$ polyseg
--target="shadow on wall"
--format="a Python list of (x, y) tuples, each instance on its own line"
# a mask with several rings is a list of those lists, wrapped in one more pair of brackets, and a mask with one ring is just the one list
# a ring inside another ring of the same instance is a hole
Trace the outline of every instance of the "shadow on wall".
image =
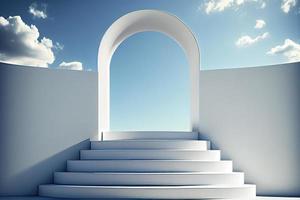
[(97, 73), (79, 71), (61, 70), (57, 70), (33, 67), (24, 67), (0, 63), (0, 164), (0, 195), (37, 195), (37, 185), (44, 183), (52, 183), (53, 171), (58, 170), (65, 170), (66, 159), (74, 159), (78, 158), (79, 150), (89, 148), (89, 143), (88, 139), (97, 132)]
[(200, 122), (201, 138), (210, 140), (212, 143), (212, 148), (222, 150), (222, 158), (233, 160), (234, 167), (235, 171), (241, 171), (245, 172), (245, 181), (257, 185), (257, 195), (280, 196), (300, 196), (300, 101), (300, 63), (294, 63), (277, 65), (247, 68), (202, 71), (200, 82)]
[[(79, 151), (82, 149), (90, 149), (90, 141), (91, 140), (87, 139), (64, 150), (60, 152), (27, 168), (15, 174), (12, 174), (4, 179), (1, 180), (2, 183), (0, 187), (5, 189), (8, 193), (13, 190), (18, 190), (18, 194), (13, 195), (22, 195), (30, 193), (32, 195), (38, 195), (38, 185), (42, 184), (46, 184), (53, 183), (53, 172), (58, 171), (66, 171), (66, 161), (72, 159), (79, 159)], [(9, 155), (9, 152), (4, 153)], [(13, 156), (11, 159), (15, 159)], [(5, 192), (1, 195), (5, 195)]]

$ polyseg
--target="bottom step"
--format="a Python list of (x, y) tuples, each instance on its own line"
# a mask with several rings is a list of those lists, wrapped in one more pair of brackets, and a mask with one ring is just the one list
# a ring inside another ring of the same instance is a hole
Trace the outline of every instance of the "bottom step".
[(256, 196), (256, 185), (242, 185), (238, 186), (218, 185), (196, 186), (86, 186), (64, 185), (39, 185), (39, 195), (41, 196), (59, 198), (115, 198), (138, 199), (199, 199), (203, 198), (208, 199), (217, 199), (221, 198), (228, 199), (238, 198), (249, 199), (254, 199)]

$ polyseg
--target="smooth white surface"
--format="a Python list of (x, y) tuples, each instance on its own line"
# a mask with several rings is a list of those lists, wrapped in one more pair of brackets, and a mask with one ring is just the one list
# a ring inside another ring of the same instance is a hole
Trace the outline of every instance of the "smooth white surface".
[(300, 101), (300, 62), (294, 63), (270, 66), (248, 68), (202, 71), (200, 89), (201, 93), (200, 100), (200, 138), (212, 141), (212, 148), (222, 150), (222, 158), (233, 160), (236, 171), (241, 171), (245, 172), (245, 182), (257, 184), (258, 195), (291, 196), (300, 196)]
[[(14, 196), (10, 196), (8, 197), (0, 197), (0, 200), (66, 200), (63, 198), (51, 198), (47, 197), (33, 196), (17, 196), (19, 197)], [(262, 196), (258, 196), (255, 198), (251, 198), (254, 200), (300, 200), (300, 198), (292, 197), (274, 197)], [(235, 200), (237, 199), (232, 199)]]
[(200, 62), (200, 51), (195, 37), (189, 28), (180, 20), (175, 16), (162, 11), (152, 10), (139, 10), (126, 14), (114, 22), (105, 33), (101, 41), (98, 52), (98, 71), (99, 75), (98, 86), (98, 107), (99, 133), (102, 131), (108, 131), (110, 124), (110, 63), (113, 55), (118, 46), (127, 38), (136, 33), (148, 31), (154, 31), (163, 33), (177, 41), (185, 52), (190, 66), (190, 82), (191, 88), (190, 92), (191, 98), (191, 130), (198, 131), (199, 122), (199, 84)]
[(244, 184), (244, 173), (201, 173), (197, 172), (191, 173), (169, 173), (171, 172), (163, 173), (99, 173), (94, 173), (54, 172), (54, 184), (77, 185), (115, 185), (119, 186), (123, 185), (127, 186), (131, 185), (140, 186), (144, 185), (159, 186), (178, 185), (176, 186), (197, 185), (211, 185), (215, 184), (240, 185)]
[[(102, 150), (85, 150), (81, 151), (81, 158), (92, 153), (93, 160), (67, 160), (67, 172), (58, 172), (54, 173), (54, 185), (45, 185), (40, 187), (40, 194), (44, 196), (67, 197), (73, 198), (73, 196), (85, 198), (97, 197), (110, 198), (136, 198), (143, 199), (147, 198), (164, 199), (182, 199), (190, 198), (194, 199), (201, 198), (231, 198), (236, 197), (248, 199), (256, 195), (255, 185), (244, 185), (244, 173), (238, 172), (232, 172), (232, 161), (220, 161), (220, 151), (201, 151), (181, 148), (186, 144), (198, 145), (205, 145), (205, 149), (210, 142), (195, 140), (142, 140), (136, 139), (134, 140), (126, 140), (92, 141), (91, 147), (96, 144), (110, 144), (110, 146), (101, 146)], [(108, 154), (115, 153), (114, 157), (118, 158), (103, 159), (103, 152), (106, 158)], [(186, 153), (192, 151), (191, 155), (197, 158), (194, 160), (190, 160)], [(199, 159), (199, 155), (205, 156), (208, 160)], [(213, 152), (218, 152), (217, 161)], [(120, 153), (122, 150), (121, 157), (128, 156), (124, 159), (120, 159)], [(178, 152), (178, 156), (181, 159), (175, 159)], [(164, 156), (169, 159), (163, 160)], [(139, 149), (132, 149), (133, 146)], [(203, 152), (210, 152), (204, 155)], [(158, 134), (153, 131), (153, 135)]]
[[(245, 171), (245, 182), (257, 184), (258, 195), (289, 196), (300, 196), (300, 159), (299, 155), (300, 105), (300, 78), (300, 63), (274, 65), (251, 68), (201, 71), (201, 109), (206, 109), (201, 111), (202, 136), (207, 139), (212, 139), (213, 148), (221, 149), (223, 158), (234, 160), (235, 171)], [(97, 73), (91, 72), (77, 72), (65, 70), (42, 69), (12, 65), (0, 63), (1, 87), (1, 114), (2, 123), (0, 127), (0, 152), (1, 156), (0, 169), (0, 195), (36, 195), (38, 185), (42, 183), (52, 183), (52, 171), (63, 170), (67, 159), (77, 159), (79, 150), (89, 146), (87, 145), (68, 148), (72, 145), (90, 136), (90, 132), (94, 127), (97, 132)], [(51, 104), (59, 106), (48, 109)], [(57, 97), (67, 95), (67, 97), (61, 99)], [(82, 119), (83, 112), (86, 117)], [(20, 115), (21, 110), (25, 115)], [(78, 129), (77, 125), (83, 126)]]
[(117, 141), (91, 141), (91, 149), (93, 150), (108, 149), (183, 149), (202, 150), (206, 150), (210, 149), (210, 143), (209, 141), (201, 140), (121, 140)]
[(232, 161), (208, 161), (186, 160), (67, 160), (67, 171), (74, 172), (232, 172)]
[(63, 170), (67, 159), (77, 159), (79, 150), (89, 148), (89, 139), (92, 135), (97, 133), (97, 78), (96, 74), (89, 72), (66, 70), (57, 70), (25, 66), (27, 67), (0, 63), (0, 174), (0, 195), (37, 195), (37, 186), (42, 183), (51, 183), (53, 170)]
[(39, 194), (43, 196), (51, 197), (70, 198), (137, 198), (160, 199), (200, 199), (207, 198), (205, 199), (214, 198), (237, 198), (250, 199), (255, 198), (255, 185), (229, 186), (188, 186), (146, 186), (142, 187), (134, 186), (85, 186), (63, 185), (41, 185), (39, 188)]
[(164, 140), (197, 140), (198, 138), (198, 132), (186, 132), (166, 131), (132, 131), (120, 132), (112, 131), (103, 131), (102, 134), (102, 138), (104, 141), (109, 140)]
[(137, 150), (126, 149), (117, 150), (80, 150), (80, 160), (91, 160), (95, 159), (100, 160), (111, 159), (115, 160), (134, 159), (145, 159), (149, 160), (153, 159), (160, 160), (207, 160), (216, 161), (220, 160), (220, 151), (218, 150), (201, 151), (197, 150), (171, 149), (162, 149), (164, 150), (156, 149), (147, 149), (149, 150), (141, 149)]

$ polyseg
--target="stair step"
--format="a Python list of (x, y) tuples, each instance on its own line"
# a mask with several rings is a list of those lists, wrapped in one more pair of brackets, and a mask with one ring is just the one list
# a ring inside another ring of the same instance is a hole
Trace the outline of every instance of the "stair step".
[(142, 186), (149, 185), (155, 186), (160, 185), (164, 186), (165, 185), (179, 185), (183, 186), (188, 185), (206, 185), (219, 184), (238, 185), (242, 185), (244, 182), (244, 174), (240, 172), (224, 173), (159, 173), (93, 173), (71, 172), (55, 172), (54, 177), (54, 184), (77, 185), (117, 185), (121, 186), (138, 185)]
[(196, 132), (188, 132), (168, 131), (121, 131), (109, 131), (107, 132), (102, 132), (102, 136), (103, 140), (139, 140), (144, 139), (142, 140), (149, 139), (158, 139), (163, 140), (161, 139), (168, 140), (197, 140), (198, 138), (198, 133)]
[(201, 140), (119, 140), (117, 141), (91, 141), (91, 149), (93, 150), (114, 149), (164, 149), (183, 149), (202, 150), (209, 150), (210, 148), (210, 143), (209, 141)]
[(239, 198), (246, 199), (250, 199), (255, 198), (256, 194), (256, 189), (255, 185), (242, 185), (238, 186), (230, 185), (217, 185), (195, 186), (85, 186), (63, 185), (39, 185), (39, 195), (41, 196), (59, 198), (116, 198), (139, 199), (204, 199), (202, 198), (209, 199), (213, 198), (216, 199), (224, 198), (229, 199)]
[(67, 160), (67, 171), (74, 172), (192, 172), (190, 171), (199, 172), (232, 172), (232, 161), (208, 161), (186, 160)]
[(202, 150), (188, 150), (180, 149), (182, 150), (175, 149), (171, 149), (157, 150), (159, 149), (151, 150), (140, 150), (142, 149), (134, 150), (127, 149), (125, 150), (80, 150), (80, 159), (83, 160), (123, 160), (130, 159), (153, 160), (199, 160), (216, 161), (220, 160), (220, 151), (218, 150), (200, 151)]

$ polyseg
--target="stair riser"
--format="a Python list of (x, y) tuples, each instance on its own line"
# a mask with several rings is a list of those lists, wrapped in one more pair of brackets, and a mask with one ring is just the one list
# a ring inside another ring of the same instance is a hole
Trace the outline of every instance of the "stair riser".
[(168, 161), (152, 160), (104, 160), (100, 161), (86, 160), (73, 160), (67, 162), (67, 170), (73, 172), (232, 172), (232, 161), (176, 161), (172, 160)]
[(207, 185), (218, 184), (241, 185), (244, 183), (244, 173), (212, 174), (166, 174), (168, 175), (160, 174), (108, 174), (86, 173), (56, 172), (54, 176), (54, 184), (79, 185), (117, 185), (121, 186), (136, 185), (144, 186), (148, 185), (157, 186), (179, 185), (183, 186), (196, 185)]
[(155, 160), (199, 160), (216, 161), (220, 160), (220, 151), (183, 151), (185, 150), (180, 151), (146, 150), (80, 150), (80, 159), (83, 160), (121, 160), (132, 159)]
[(178, 187), (180, 188), (169, 187), (163, 188), (165, 187), (145, 188), (141, 187), (125, 188), (117, 188), (119, 187), (111, 188), (99, 187), (95, 186), (85, 187), (78, 186), (68, 187), (59, 187), (59, 185), (48, 186), (46, 185), (41, 185), (39, 188), (39, 195), (42, 196), (58, 198), (113, 198), (142, 199), (219, 199), (223, 198), (230, 199), (254, 199), (256, 195), (256, 190), (255, 186), (244, 187), (220, 188), (196, 188)]
[(124, 150), (125, 149), (186, 149), (197, 150), (201, 150), (205, 151), (210, 149), (210, 145), (209, 141), (134, 141), (131, 140), (127, 141), (103, 141), (105, 142), (97, 141), (91, 141), (91, 149), (94, 150), (116, 149)]
[(135, 140), (156, 139), (163, 140), (161, 139), (168, 140), (197, 140), (198, 138), (198, 133), (196, 132), (169, 132), (165, 131), (161, 132), (155, 131), (133, 131), (131, 132), (103, 132), (102, 135), (103, 140)]
[(80, 199), (91, 199), (95, 198), (100, 199), (254, 199), (256, 195), (256, 189), (255, 185), (244, 185), (244, 174), (239, 172), (232, 172), (232, 161), (220, 161), (220, 151), (214, 150), (210, 150), (210, 141), (197, 140), (199, 134), (188, 132), (112, 132), (104, 133), (101, 138), (105, 141), (91, 141), (91, 150), (80, 150), (80, 160), (71, 160), (67, 161), (67, 172), (54, 172), (54, 184), (50, 185), (39, 185), (39, 195), (46, 197)]

